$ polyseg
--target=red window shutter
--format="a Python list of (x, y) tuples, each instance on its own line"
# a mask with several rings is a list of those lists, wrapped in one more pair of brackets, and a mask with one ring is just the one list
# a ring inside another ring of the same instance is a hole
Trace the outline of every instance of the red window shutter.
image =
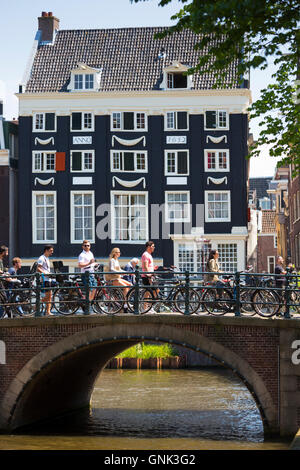
[(65, 171), (65, 152), (57, 152), (56, 155), (56, 171)]
[(247, 210), (248, 222), (252, 221), (251, 220), (251, 210), (248, 206)]

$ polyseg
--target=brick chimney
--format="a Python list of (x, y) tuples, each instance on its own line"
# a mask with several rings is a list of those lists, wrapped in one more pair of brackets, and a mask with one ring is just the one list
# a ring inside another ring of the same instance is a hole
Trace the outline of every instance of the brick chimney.
[(48, 41), (52, 42), (54, 38), (55, 33), (59, 28), (59, 19), (55, 17), (54, 17), (52, 12), (42, 12), (40, 17), (38, 19), (38, 28), (42, 33), (41, 41)]

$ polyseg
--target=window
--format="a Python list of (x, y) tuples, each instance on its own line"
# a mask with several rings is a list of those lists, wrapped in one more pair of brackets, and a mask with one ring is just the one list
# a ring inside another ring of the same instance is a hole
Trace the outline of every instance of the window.
[(165, 214), (165, 218), (166, 222), (190, 222), (190, 197), (189, 192), (178, 191), (174, 192), (165, 192), (165, 205), (166, 203), (165, 210), (166, 210)]
[(178, 72), (180, 73), (167, 73), (167, 87), (168, 89), (181, 88), (187, 88), (187, 75), (182, 74), (184, 73)]
[(93, 131), (94, 129), (94, 121), (93, 114), (89, 112), (73, 112), (71, 116), (71, 131), (82, 131), (84, 130), (89, 131)]
[(56, 130), (56, 124), (55, 113), (34, 113), (33, 116), (33, 131), (42, 131), (47, 132)]
[(74, 89), (77, 90), (93, 90), (94, 88), (94, 75), (92, 74), (75, 74), (74, 77)]
[(268, 267), (268, 273), (274, 273), (275, 271), (275, 257), (273, 256), (269, 256), (267, 257)]
[(49, 173), (54, 173), (56, 170), (56, 152), (38, 152), (34, 151), (36, 152), (32, 152), (32, 172), (35, 173), (42, 173), (40, 172)]
[(228, 129), (228, 118), (227, 111), (221, 110), (216, 110), (214, 111), (206, 111), (205, 114), (205, 128), (208, 129)]
[(148, 196), (146, 192), (125, 192), (112, 192), (112, 240), (115, 242), (130, 242), (141, 243), (146, 241), (148, 237)]
[(188, 130), (188, 116), (187, 112), (183, 111), (174, 111), (170, 112), (167, 112), (165, 116), (165, 130)]
[(237, 244), (233, 243), (227, 243), (229, 244), (223, 243), (225, 244), (218, 244), (217, 247), (219, 254), (219, 258), (220, 270), (226, 273), (235, 272), (237, 271)]
[(81, 191), (71, 191), (71, 243), (82, 243), (83, 239), (87, 239), (94, 243), (94, 191), (79, 192)]
[(33, 191), (32, 196), (32, 213), (33, 243), (56, 243), (56, 192), (49, 192)]
[(147, 130), (147, 123), (146, 114), (142, 112), (113, 112), (111, 116), (111, 130), (132, 130), (136, 131), (143, 130)]
[(213, 171), (218, 172), (229, 171), (229, 150), (205, 150), (205, 171)]
[(207, 243), (203, 244), (199, 246), (195, 243), (179, 243), (177, 250), (177, 263), (179, 270), (183, 272), (187, 271), (192, 272), (206, 272), (206, 264), (209, 254), (211, 248), (211, 244)]
[(215, 222), (230, 221), (230, 191), (205, 191), (205, 222)]
[(116, 151), (111, 151), (111, 172), (148, 172), (147, 163), (147, 152), (132, 151), (124, 152), (119, 151), (115, 152)]
[(94, 170), (94, 151), (71, 151), (71, 172), (93, 172)]
[(259, 207), (263, 210), (270, 210), (271, 208), (271, 200), (269, 198), (265, 197), (263, 198), (259, 198)]
[(169, 151), (165, 151), (165, 176), (174, 175), (189, 175), (189, 156), (188, 151), (179, 151), (175, 150)]

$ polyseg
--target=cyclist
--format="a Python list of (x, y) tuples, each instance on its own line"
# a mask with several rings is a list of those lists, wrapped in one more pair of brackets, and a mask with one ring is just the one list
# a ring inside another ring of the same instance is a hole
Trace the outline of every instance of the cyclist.
[[(7, 274), (7, 268), (5, 267), (4, 266), (3, 262), (4, 258), (8, 256), (8, 247), (4, 245), (3, 245), (1, 246), (0, 247), (0, 276), (6, 276)], [(4, 281), (4, 277), (2, 277), (2, 281), (0, 278), (0, 289), (3, 289), (3, 295), (6, 303), (7, 300), (7, 297), (3, 281)], [(0, 305), (0, 318), (3, 316), (4, 312), (4, 308)]]
[[(217, 273), (221, 273), (219, 264), (218, 262), (219, 254), (218, 250), (214, 249), (210, 251), (209, 257), (206, 264), (206, 271), (209, 272), (204, 275), (204, 281), (213, 284), (217, 287), (224, 287), (224, 283), (223, 281), (219, 279), (219, 277)], [(222, 290), (216, 294), (219, 298), (222, 294)], [(210, 273), (212, 274), (207, 274)]]
[[(157, 270), (158, 266), (154, 266), (154, 263), (152, 255), (155, 249), (155, 245), (153, 241), (147, 241), (146, 244), (146, 249), (143, 254), (141, 258), (142, 264), (142, 269), (143, 273), (141, 277), (142, 277), (142, 281), (145, 286), (151, 286), (153, 283), (153, 270)], [(153, 289), (153, 293), (156, 298), (158, 294), (158, 289)], [(149, 310), (149, 313), (156, 313), (153, 307)]]
[[(84, 275), (85, 271), (90, 273), (89, 278), (89, 287), (91, 288), (89, 292), (89, 301), (93, 301), (96, 294), (96, 290), (95, 287), (97, 287), (97, 282), (94, 275), (94, 268), (96, 263), (93, 254), (90, 249), (91, 245), (88, 240), (84, 240), (82, 245), (82, 249), (83, 249), (78, 258), (78, 265), (81, 269), (81, 274), (84, 285), (86, 281)], [(94, 312), (90, 312), (91, 314)]]
[[(40, 256), (37, 262), (37, 272), (41, 273), (43, 282), (42, 281), (43, 287), (51, 287), (55, 285), (55, 281), (50, 279), (49, 274), (51, 274), (49, 257), (53, 254), (55, 248), (51, 245), (45, 245), (44, 248), (43, 255)], [(46, 303), (46, 310), (45, 314), (49, 316), (54, 314), (51, 313), (51, 308), (52, 290), (51, 289), (44, 291), (45, 293), (44, 298), (41, 300)]]
[[(8, 288), (11, 289), (17, 288), (21, 283), (21, 281), (15, 277), (13, 277), (17, 275), (17, 271), (21, 269), (22, 265), (22, 261), (19, 257), (15, 257), (12, 261), (12, 266), (8, 271), (9, 276), (13, 276), (8, 279)], [(20, 304), (17, 308), (20, 316), (24, 315), (23, 314), (23, 310), (21, 305)], [(11, 290), (9, 294), (12, 294)]]
[(132, 258), (130, 262), (125, 265), (124, 270), (128, 272), (129, 273), (128, 275), (124, 275), (123, 278), (124, 279), (131, 283), (133, 286), (135, 283), (135, 276), (136, 275), (132, 274), (135, 270), (139, 263), (139, 259), (137, 258)]

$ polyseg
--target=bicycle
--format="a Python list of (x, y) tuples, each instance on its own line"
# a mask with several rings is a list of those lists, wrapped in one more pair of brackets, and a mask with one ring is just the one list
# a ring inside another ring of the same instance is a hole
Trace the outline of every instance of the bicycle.
[[(63, 315), (73, 315), (81, 308), (84, 312), (86, 304), (85, 289), (81, 276), (71, 276), (69, 280), (64, 280), (60, 274), (60, 287), (54, 291), (52, 303), (57, 312)], [(118, 289), (110, 286), (101, 279), (100, 273), (96, 271), (94, 274), (97, 280), (96, 293), (94, 299), (90, 302), (92, 308), (95, 313), (114, 314), (118, 313), (123, 308), (124, 302), (124, 298)]]
[[(174, 275), (175, 271), (175, 267), (168, 268), (164, 268), (165, 272), (173, 273), (173, 281), (167, 281), (163, 278), (153, 274), (154, 283), (150, 287), (145, 286), (139, 287), (139, 313), (147, 313), (152, 307), (157, 313), (165, 306), (174, 312), (185, 314), (186, 312), (186, 288), (183, 279), (180, 279), (178, 275)], [(201, 301), (198, 293), (193, 288), (189, 288), (188, 299), (189, 314), (193, 314), (199, 309)], [(134, 302), (135, 288), (133, 287), (128, 293), (127, 298), (129, 311), (134, 311)]]
[[(6, 315), (10, 318), (18, 316), (30, 317), (36, 314), (37, 305), (36, 298), (36, 294), (33, 283), (33, 278), (23, 278), (22, 280), (18, 280), (12, 288), (6, 289), (7, 295), (4, 291), (0, 292), (0, 304), (3, 308), (2, 312), (2, 318)], [(40, 313), (43, 313), (44, 307), (41, 302), (40, 307)]]
[(232, 279), (230, 279), (234, 276), (228, 275), (226, 276), (222, 275), (224, 280), (217, 283), (208, 282), (204, 283), (203, 292), (201, 299), (201, 301), (205, 310), (213, 315), (219, 316), (233, 311), (234, 307), (234, 301)]

